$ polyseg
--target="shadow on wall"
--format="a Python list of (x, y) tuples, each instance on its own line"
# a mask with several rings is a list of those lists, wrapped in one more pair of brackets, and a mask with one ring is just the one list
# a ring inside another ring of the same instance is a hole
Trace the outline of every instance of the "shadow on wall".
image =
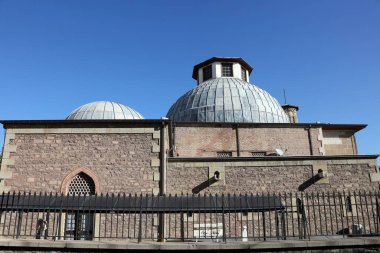
[(215, 182), (219, 181), (219, 174), (218, 176), (214, 176), (203, 182), (197, 186), (192, 189), (192, 193), (195, 194), (201, 193), (200, 192), (208, 187), (214, 183), (217, 183)]
[(318, 170), (318, 173), (311, 178), (302, 183), (298, 188), (299, 191), (303, 191), (307, 189), (309, 187), (314, 184), (318, 181), (327, 176), (326, 171), (325, 173), (322, 169)]

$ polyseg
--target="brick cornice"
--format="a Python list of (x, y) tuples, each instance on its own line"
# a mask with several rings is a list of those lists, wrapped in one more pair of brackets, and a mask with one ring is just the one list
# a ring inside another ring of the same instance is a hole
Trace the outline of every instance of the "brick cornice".
[(346, 155), (324, 156), (275, 156), (253, 157), (229, 157), (225, 158), (215, 157), (172, 157), (168, 158), (168, 162), (225, 162), (229, 162), (252, 161), (294, 161), (317, 160), (350, 160), (373, 159), (377, 159), (380, 155), (377, 154), (373, 155)]

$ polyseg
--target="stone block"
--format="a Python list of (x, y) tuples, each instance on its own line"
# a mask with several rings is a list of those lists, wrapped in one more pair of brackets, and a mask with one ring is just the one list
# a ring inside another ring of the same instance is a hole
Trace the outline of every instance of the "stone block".
[(160, 160), (158, 159), (152, 159), (151, 162), (151, 166), (154, 167), (159, 167), (160, 165)]
[(14, 174), (10, 171), (2, 170), (0, 173), (0, 180), (7, 179), (11, 179), (13, 175)]
[(160, 191), (159, 188), (153, 188), (152, 192), (154, 196), (155, 195), (158, 195)]
[(153, 175), (153, 180), (156, 181), (160, 181), (160, 173), (158, 172), (154, 172)]
[(152, 152), (155, 153), (159, 153), (160, 151), (160, 146), (155, 144), (153, 145), (152, 146)]
[(373, 182), (380, 182), (380, 173), (378, 172), (376, 173), (372, 173), (368, 174), (370, 175), (370, 181)]
[(16, 152), (17, 150), (17, 146), (15, 145), (8, 145), (10, 144), (4, 146), (4, 152)]
[(153, 139), (160, 139), (160, 131), (154, 131), (153, 134)]
[(3, 159), (2, 162), (2, 166), (11, 166), (15, 165), (15, 161), (14, 158), (10, 157), (6, 159)]

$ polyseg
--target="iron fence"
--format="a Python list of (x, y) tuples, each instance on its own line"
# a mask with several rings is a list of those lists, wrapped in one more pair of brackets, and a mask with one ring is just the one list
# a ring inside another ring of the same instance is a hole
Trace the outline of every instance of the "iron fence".
[(204, 241), (225, 242), (235, 240), (266, 240), (270, 239), (285, 240), (289, 238), (308, 239), (319, 236), (374, 236), (379, 234), (379, 192), (368, 192), (361, 191), (357, 192), (288, 193), (235, 194), (219, 195), (168, 195), (164, 196), (120, 194), (84, 196), (69, 196), (54, 194), (9, 193), (0, 195), (0, 236), (27, 239), (33, 238), (59, 240), (131, 240)]

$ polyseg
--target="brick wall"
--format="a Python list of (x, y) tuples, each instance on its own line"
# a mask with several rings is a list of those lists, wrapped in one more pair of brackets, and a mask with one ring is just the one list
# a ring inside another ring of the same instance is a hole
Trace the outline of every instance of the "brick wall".
[[(310, 146), (308, 134), (308, 130), (303, 128), (239, 128), (240, 146), (242, 156), (251, 156), (251, 151), (273, 151), (276, 149), (282, 149), (286, 155), (310, 155)], [(321, 143), (318, 139), (318, 129), (312, 128), (310, 130), (313, 152), (314, 155), (319, 155), (319, 148)]]
[(205, 127), (175, 127), (175, 138), (176, 152), (178, 156), (183, 157), (215, 157), (217, 151), (227, 151), (234, 152), (233, 156), (236, 156), (236, 137), (235, 130), (231, 128)]
[[(180, 157), (215, 157), (218, 152), (227, 151), (232, 152), (232, 156), (237, 156), (236, 130), (231, 127), (222, 127), (212, 126), (208, 127), (188, 126), (175, 126), (175, 136), (176, 154)], [(239, 137), (241, 156), (252, 156), (252, 152), (259, 151), (264, 151), (270, 153), (275, 151), (275, 149), (281, 149), (286, 152), (286, 155), (310, 155), (310, 146), (308, 134), (308, 130), (303, 128), (249, 128), (239, 127)], [(321, 141), (318, 140), (319, 129), (313, 127), (310, 131), (313, 151), (313, 155), (320, 155)]]
[(97, 175), (102, 192), (152, 193), (153, 189), (158, 189), (158, 180), (154, 180), (154, 173), (158, 171), (158, 167), (151, 167), (151, 160), (159, 158), (159, 152), (152, 152), (152, 146), (158, 146), (158, 139), (153, 139), (151, 134), (35, 134), (27, 134), (17, 133), (13, 142), (16, 147), (16, 152), (9, 154), (14, 160), (14, 166), (8, 167), (12, 173), (12, 177), (4, 182), (8, 190), (25, 191), (60, 192), (62, 182), (69, 173), (78, 168), (86, 168)]

